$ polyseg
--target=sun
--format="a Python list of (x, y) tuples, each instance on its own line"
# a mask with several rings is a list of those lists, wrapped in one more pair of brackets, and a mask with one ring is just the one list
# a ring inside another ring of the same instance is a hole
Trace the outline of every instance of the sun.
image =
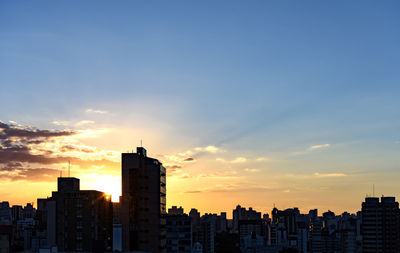
[(121, 180), (120, 176), (110, 175), (103, 175), (95, 173), (93, 174), (86, 174), (81, 176), (82, 179), (81, 182), (84, 186), (88, 186), (84, 188), (97, 190), (101, 191), (107, 194), (107, 195), (111, 195), (112, 201), (113, 202), (119, 202), (119, 197), (121, 194)]

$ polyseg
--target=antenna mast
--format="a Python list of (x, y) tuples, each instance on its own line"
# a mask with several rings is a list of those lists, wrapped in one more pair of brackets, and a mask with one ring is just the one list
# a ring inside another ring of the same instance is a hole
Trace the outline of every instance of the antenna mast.
[(373, 184), (373, 197), (375, 197), (375, 184)]

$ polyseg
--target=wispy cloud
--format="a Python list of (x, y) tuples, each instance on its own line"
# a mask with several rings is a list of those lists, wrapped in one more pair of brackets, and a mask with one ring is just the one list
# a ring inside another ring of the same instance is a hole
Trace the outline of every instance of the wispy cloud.
[(194, 194), (209, 192), (222, 192), (220, 193), (227, 192), (261, 192), (265, 191), (274, 192), (284, 192), (288, 190), (286, 189), (269, 187), (269, 186), (253, 184), (249, 183), (239, 184), (235, 184), (229, 183), (227, 184), (222, 184), (216, 185), (213, 187), (197, 188), (199, 189), (183, 192), (186, 193), (191, 194), (196, 193)]
[(316, 172), (318, 173), (314, 173), (314, 176), (319, 177), (343, 177), (347, 176), (346, 174), (342, 173), (320, 173)]
[(245, 168), (244, 171), (249, 172), (258, 172), (261, 170), (257, 169), (253, 169)]
[(91, 113), (102, 114), (107, 114), (108, 112), (109, 111), (102, 110), (98, 110), (89, 108), (89, 109), (86, 110), (87, 113)]
[(203, 156), (207, 154), (215, 154), (220, 152), (224, 152), (224, 150), (212, 145), (208, 145), (210, 146), (200, 147), (196, 147), (179, 153), (162, 155), (164, 165), (171, 167), (172, 166), (178, 166), (181, 168), (186, 164), (195, 163), (199, 157)]
[(235, 159), (230, 162), (232, 163), (243, 163), (247, 161), (248, 160), (244, 157), (239, 157), (235, 158)]
[(95, 122), (91, 120), (84, 120), (80, 121), (74, 124), (77, 126), (81, 126), (89, 124), (94, 124)]
[(328, 148), (332, 145), (329, 144), (321, 144), (317, 145), (314, 145), (309, 148), (310, 150), (314, 150)]
[(195, 151), (200, 152), (205, 152), (214, 153), (223, 152), (223, 150), (215, 146), (211, 145), (210, 146), (202, 147), (197, 147), (196, 146)]
[(243, 157), (237, 157), (232, 160), (226, 160), (223, 158), (216, 158), (216, 161), (220, 162), (237, 164), (238, 163), (245, 163), (247, 160), (247, 158)]
[(72, 126), (79, 127), (90, 124), (94, 124), (95, 122), (91, 120), (83, 120), (75, 122), (65, 121), (52, 121), (52, 124), (59, 126)]
[(70, 124), (68, 121), (52, 121), (52, 124), (60, 126), (66, 126)]

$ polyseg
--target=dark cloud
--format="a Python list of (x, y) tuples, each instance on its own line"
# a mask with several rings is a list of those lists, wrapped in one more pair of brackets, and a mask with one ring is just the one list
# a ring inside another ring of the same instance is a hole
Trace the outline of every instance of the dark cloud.
[(179, 165), (172, 165), (170, 166), (164, 166), (168, 169), (179, 169), (183, 167)]
[(37, 144), (35, 145), (41, 144), (47, 142), (49, 142), (49, 140), (43, 139), (36, 139), (34, 140), (29, 140), (24, 143), (29, 144)]
[(74, 151), (82, 152), (87, 153), (92, 153), (95, 152), (91, 149), (87, 148), (82, 148), (71, 145), (66, 145), (61, 148), (61, 152)]
[(184, 159), (184, 162), (188, 162), (196, 160), (195, 159), (191, 157)]
[(75, 134), (75, 132), (68, 130), (57, 131), (51, 130), (41, 130), (28, 127), (24, 128), (9, 125), (0, 121), (0, 130), (2, 130), (0, 133), (0, 139), (8, 139), (11, 137), (15, 137), (32, 139), (39, 138), (48, 138), (66, 136), (70, 136)]
[(10, 162), (12, 163), (8, 163), (7, 166), (12, 167), (22, 167), (22, 164), (18, 162), (14, 163)]
[(191, 191), (187, 191), (183, 193), (190, 193), (188, 194), (197, 193), (202, 193), (203, 191), (198, 190), (195, 190)]
[(78, 165), (82, 169), (86, 169), (95, 166), (103, 167), (109, 169), (119, 167), (119, 163), (106, 159), (86, 160), (76, 157), (63, 155), (63, 152), (74, 150), (86, 153), (94, 153), (93, 149), (87, 147), (81, 148), (77, 146), (67, 145), (62, 146), (59, 150), (39, 149), (33, 145), (44, 143), (53, 143), (55, 138), (65, 136), (71, 136), (75, 134), (73, 131), (38, 130), (31, 127), (18, 127), (6, 124), (0, 121), (0, 173), (0, 179), (39, 181), (54, 181), (60, 170), (49, 168), (35, 168), (38, 166), (57, 166), (70, 162), (74, 165)]
[(170, 166), (165, 166), (165, 167), (167, 170), (167, 172), (173, 173), (177, 171), (183, 167), (179, 165), (168, 165)]
[(62, 162), (59, 158), (53, 157), (49, 157), (47, 153), (47, 155), (41, 155), (31, 154), (29, 148), (25, 146), (13, 146), (15, 147), (1, 148), (0, 149), (0, 164), (2, 163), (19, 162), (34, 163), (47, 164), (54, 164)]
[(9, 172), (11, 171), (22, 170), (22, 164), (18, 162), (14, 163), (15, 162), (10, 162), (5, 165), (6, 166), (0, 167), (0, 171), (9, 171)]

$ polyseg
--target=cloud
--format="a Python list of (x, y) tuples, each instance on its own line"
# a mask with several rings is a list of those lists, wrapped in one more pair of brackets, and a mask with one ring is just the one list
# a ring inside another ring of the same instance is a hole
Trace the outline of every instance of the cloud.
[(31, 168), (27, 169), (19, 169), (14, 171), (14, 173), (0, 174), (0, 179), (7, 179), (13, 181), (17, 181), (22, 180), (34, 182), (54, 182), (59, 175), (60, 171), (55, 169), (47, 168)]
[(210, 146), (202, 147), (196, 147), (195, 150), (199, 152), (203, 152), (214, 153), (223, 152), (223, 150), (215, 146), (211, 145)]
[(191, 191), (185, 191), (184, 193), (192, 194), (193, 193), (200, 193), (203, 191), (199, 190), (195, 190)]
[(52, 124), (59, 126), (73, 126), (78, 127), (90, 124), (94, 124), (95, 122), (91, 120), (80, 120), (82, 121), (78, 121), (74, 123), (69, 121), (52, 121)]
[(187, 173), (183, 173), (185, 174), (180, 175), (180, 178), (184, 179), (191, 178), (191, 176)]
[(287, 192), (287, 189), (278, 188), (274, 188), (263, 185), (252, 184), (250, 183), (247, 183), (243, 184), (222, 184), (207, 188), (201, 188), (194, 190), (183, 192), (186, 193), (190, 194), (209, 193), (213, 193), (217, 192), (221, 193), (228, 192), (241, 192), (239, 193), (246, 192), (278, 192)]
[(216, 158), (216, 161), (220, 162), (233, 163), (243, 163), (247, 161), (247, 158), (243, 157), (236, 157), (236, 158), (230, 161), (228, 161), (223, 158)]
[(244, 171), (249, 172), (258, 172), (261, 170), (257, 169), (253, 169), (245, 168)]
[(238, 173), (232, 172), (216, 172), (214, 173), (204, 173), (197, 175), (197, 178), (217, 179), (228, 179), (241, 178), (235, 174), (237, 174)]
[(75, 122), (75, 126), (80, 126), (89, 124), (93, 124), (96, 122), (89, 120), (84, 120), (80, 121), (76, 123)]
[[(61, 130), (63, 131), (49, 130), (41, 130), (28, 126), (26, 127), (7, 124), (0, 121), (0, 163), (1, 179), (18, 180), (29, 180), (33, 181), (48, 180), (58, 173), (60, 165), (70, 162), (80, 170), (84, 169), (88, 170), (96, 166), (109, 169), (119, 167), (119, 162), (116, 161), (117, 154), (113, 151), (101, 150), (80, 144), (77, 137), (81, 131)], [(58, 167), (56, 168), (50, 168), (48, 167)]]
[(346, 174), (342, 173), (328, 173), (324, 174), (322, 173), (323, 174), (319, 173), (314, 173), (314, 176), (319, 177), (343, 177), (347, 176)]
[(95, 151), (95, 149), (88, 147), (83, 147), (75, 145), (63, 145), (60, 150), (64, 153), (67, 152), (77, 152), (90, 153), (94, 153)]
[(52, 121), (52, 124), (60, 126), (65, 126), (71, 124), (67, 121)]
[(54, 131), (56, 130), (45, 130), (33, 129), (30, 127), (22, 127), (12, 126), (4, 123), (0, 121), (0, 139), (8, 139), (12, 137), (27, 138), (27, 139), (38, 138), (48, 138), (66, 136), (70, 136), (75, 134), (75, 132), (70, 130)]
[(247, 161), (247, 159), (243, 157), (239, 157), (235, 158), (235, 159), (230, 162), (232, 163), (243, 163)]
[(108, 112), (109, 111), (101, 110), (97, 110), (89, 108), (89, 109), (86, 110), (87, 113), (91, 113), (102, 114), (107, 114)]
[(318, 145), (314, 145), (309, 148), (311, 150), (321, 149), (325, 148), (329, 148), (330, 146), (330, 144), (320, 144)]
[(183, 167), (179, 165), (165, 165), (166, 170), (167, 168), (167, 173), (170, 172), (172, 173), (177, 171)]
[(195, 147), (197, 148), (187, 150), (183, 152), (180, 152), (176, 154), (163, 155), (163, 157), (167, 160), (162, 162), (166, 163), (170, 163), (177, 164), (183, 166), (184, 163), (193, 162), (195, 162), (197, 158), (208, 153), (214, 154), (219, 152), (223, 152), (223, 150), (217, 147), (210, 145), (211, 146), (201, 147)]

